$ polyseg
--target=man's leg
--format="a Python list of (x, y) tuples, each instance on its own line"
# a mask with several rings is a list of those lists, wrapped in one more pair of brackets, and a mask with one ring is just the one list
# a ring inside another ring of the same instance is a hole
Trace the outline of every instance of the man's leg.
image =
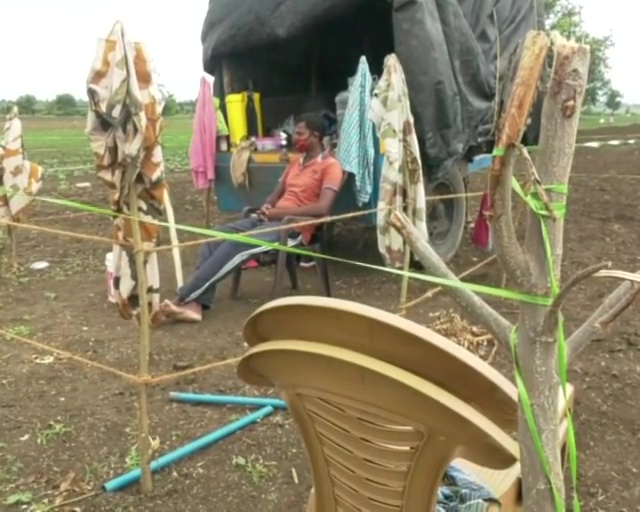
[[(226, 233), (238, 234), (254, 230), (261, 224), (259, 219), (255, 217), (251, 217), (247, 218), (244, 218), (225, 225), (215, 226), (212, 230)], [(198, 270), (215, 252), (225, 240), (219, 239), (206, 242), (200, 245), (198, 259), (196, 265), (196, 270)]]
[[(201, 245), (194, 275), (178, 291), (178, 302), (183, 304), (187, 302), (195, 302), (207, 310), (211, 306), (215, 293), (215, 283), (209, 286), (202, 286), (209, 282), (209, 262), (221, 248), (228, 244), (233, 244), (233, 241), (218, 239), (206, 243)], [(238, 220), (229, 224), (214, 228), (214, 230), (226, 233), (240, 234), (260, 228), (264, 223), (255, 217), (251, 217)]]
[[(177, 304), (172, 308), (173, 316), (181, 316), (180, 308), (175, 306), (183, 305), (189, 309), (184, 313), (191, 319), (197, 322), (199, 314), (190, 314), (194, 311), (211, 307), (217, 283), (224, 279), (247, 260), (253, 256), (271, 250), (264, 247), (231, 240), (220, 241), (213, 249), (203, 250), (196, 273), (190, 279), (178, 292)], [(254, 228), (271, 230), (267, 232), (250, 235), (254, 238), (273, 243), (279, 240), (280, 232), (277, 228), (281, 226), (280, 222), (260, 223), (254, 219), (255, 223), (252, 227), (247, 227), (248, 223), (241, 225), (241, 229), (235, 232), (247, 231)], [(232, 227), (237, 228), (237, 222)], [(189, 306), (195, 303), (196, 307)]]

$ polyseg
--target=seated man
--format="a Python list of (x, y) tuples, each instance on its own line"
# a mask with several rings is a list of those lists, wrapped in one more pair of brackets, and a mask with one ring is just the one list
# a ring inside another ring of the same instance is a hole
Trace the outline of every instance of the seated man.
[[(282, 176), (275, 190), (267, 199), (256, 216), (239, 220), (228, 225), (217, 227), (218, 231), (237, 234), (260, 229), (274, 228), (267, 232), (249, 236), (272, 243), (278, 243), (281, 234), (277, 228), (286, 216), (323, 216), (328, 214), (343, 179), (343, 174), (339, 161), (323, 151), (322, 144), (324, 129), (322, 116), (306, 115), (298, 119), (294, 136), (294, 144), (301, 157), (292, 159)], [(203, 310), (211, 308), (217, 284), (253, 256), (265, 251), (264, 247), (228, 240), (213, 240), (203, 244), (200, 248), (196, 271), (186, 284), (179, 289), (175, 300), (163, 302), (161, 308), (167, 320), (190, 322), (201, 322)], [(308, 243), (314, 231), (314, 226), (305, 226), (299, 230), (304, 243)]]

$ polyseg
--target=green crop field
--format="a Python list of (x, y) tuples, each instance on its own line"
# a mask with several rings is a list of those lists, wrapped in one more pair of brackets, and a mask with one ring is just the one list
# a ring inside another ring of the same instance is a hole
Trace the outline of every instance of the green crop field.
[[(584, 131), (605, 127), (621, 127), (640, 123), (640, 115), (635, 113), (629, 115), (619, 114), (615, 115), (605, 114), (584, 114), (581, 116), (580, 129)], [(599, 122), (604, 119), (604, 123)]]
[[(88, 139), (84, 132), (85, 128), (85, 119), (80, 117), (33, 117), (25, 116), (21, 118), (23, 122), (23, 138), (29, 159), (43, 166), (49, 171), (60, 175), (69, 174), (80, 174), (91, 169), (92, 158)], [(188, 169), (188, 148), (190, 140), (192, 127), (192, 118), (188, 116), (175, 116), (165, 120), (165, 126), (162, 140), (167, 171), (183, 171)]]
[[(67, 174), (80, 174), (91, 169), (92, 160), (88, 140), (84, 133), (85, 119), (80, 117), (34, 117), (24, 116), (23, 121), (23, 138), (30, 159), (42, 165), (49, 171), (61, 176)], [(163, 140), (164, 153), (167, 172), (188, 171), (188, 150), (192, 127), (192, 116), (175, 116), (166, 119)], [(586, 131), (598, 128), (629, 125), (640, 122), (640, 115), (622, 115), (612, 116), (598, 114), (596, 115), (583, 115), (581, 119), (581, 130)], [(601, 119), (605, 119), (606, 123), (600, 123)]]

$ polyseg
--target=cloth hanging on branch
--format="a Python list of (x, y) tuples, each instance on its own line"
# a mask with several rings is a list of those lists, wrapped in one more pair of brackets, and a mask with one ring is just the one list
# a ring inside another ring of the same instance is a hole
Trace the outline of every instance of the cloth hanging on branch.
[[(87, 91), (89, 102), (86, 130), (94, 157), (98, 178), (105, 182), (111, 193), (110, 205), (116, 216), (114, 223), (114, 284), (119, 309), (124, 318), (133, 318), (135, 305), (130, 299), (136, 295), (136, 272), (132, 247), (133, 239), (130, 216), (129, 187), (136, 187), (143, 247), (146, 251), (155, 247), (159, 236), (159, 227), (153, 221), (161, 217), (166, 208), (170, 223), (174, 224), (165, 175), (163, 154), (159, 139), (162, 128), (162, 111), (168, 96), (158, 82), (152, 61), (141, 43), (132, 43), (127, 39), (121, 22), (116, 22), (106, 39), (99, 39), (96, 54), (87, 79)], [(160, 282), (157, 253), (146, 253), (145, 264), (152, 314), (160, 308)], [(174, 252), (177, 280), (182, 280), (179, 253)], [(172, 242), (178, 240), (173, 227)]]
[(393, 209), (404, 212), (421, 235), (427, 240), (428, 236), (426, 220), (426, 198), (420, 151), (412, 114), (408, 90), (402, 66), (394, 53), (385, 58), (383, 73), (374, 91), (371, 103), (371, 118), (376, 127), (384, 157), (380, 181), (377, 220), (378, 248), (387, 266), (403, 267), (405, 244), (401, 235), (389, 226), (388, 219)]
[(42, 186), (43, 168), (36, 164), (26, 159), (23, 142), (22, 123), (18, 116), (18, 108), (14, 106), (6, 118), (2, 139), (0, 143), (0, 218), (15, 221), (19, 220), (20, 215), (31, 202)]
[(216, 140), (217, 136), (217, 115), (212, 99), (212, 89), (208, 80), (203, 76), (200, 81), (199, 95), (197, 99), (193, 124), (193, 132), (189, 150), (191, 173), (195, 189), (201, 190), (209, 188), (215, 177)]
[(375, 153), (373, 134), (373, 125), (369, 115), (371, 104), (371, 96), (373, 85), (373, 80), (367, 60), (363, 55), (359, 62), (358, 68), (351, 87), (343, 124), (342, 124), (336, 156), (344, 171), (353, 174), (355, 178), (355, 189), (357, 205), (361, 206), (369, 201), (373, 187), (373, 172)]

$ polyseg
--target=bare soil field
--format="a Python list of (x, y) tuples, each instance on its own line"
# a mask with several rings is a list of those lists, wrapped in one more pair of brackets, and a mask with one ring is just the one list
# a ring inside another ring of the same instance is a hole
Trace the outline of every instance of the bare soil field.
[[(32, 505), (84, 495), (136, 463), (136, 388), (117, 376), (0, 336), (0, 510), (19, 510), (19, 505), (2, 504), (9, 496)], [(0, 277), (0, 328), (129, 373), (137, 373), (138, 337), (136, 326), (119, 318), (116, 308), (106, 301), (104, 259), (108, 244), (22, 229), (19, 233), (19, 251), (24, 269), (20, 274)], [(135, 486), (120, 493), (102, 494), (70, 506), (65, 510), (110, 511), (268, 512), (302, 510), (311, 484), (305, 455), (294, 426), (285, 412), (281, 412), (156, 475), (154, 495), (143, 499)], [(640, 390), (640, 317), (634, 309), (622, 317), (615, 329), (584, 352), (569, 376), (577, 389), (575, 416), (579, 449), (580, 491), (584, 512), (640, 511), (640, 486), (635, 485), (640, 467), (640, 411), (636, 405)], [(635, 272), (640, 266), (640, 231), (637, 223), (640, 146), (579, 148), (571, 188), (565, 243), (565, 275), (602, 261), (613, 261), (614, 267)], [(245, 271), (239, 300), (229, 299), (228, 284), (220, 288), (215, 308), (200, 325), (168, 326), (152, 333), (152, 373), (162, 374), (242, 355), (245, 349), (240, 331), (245, 318), (270, 298), (272, 267)], [(152, 434), (158, 437), (160, 454), (213, 430), (246, 412), (240, 408), (186, 405), (168, 402), (172, 390), (240, 394), (264, 394), (264, 390), (248, 389), (236, 376), (233, 364), (154, 386), (150, 393)], [(397, 310), (399, 278), (348, 264), (331, 264), (334, 295), (392, 311)], [(26, 221), (57, 230), (110, 237), (110, 220), (97, 216), (76, 214), (38, 201)], [(202, 197), (194, 191), (187, 172), (169, 175), (179, 223), (203, 225)], [(374, 235), (344, 224), (337, 231), (334, 253), (342, 258), (377, 262)], [(616, 284), (594, 280), (572, 295), (564, 310), (570, 329), (576, 326)], [(107, 191), (95, 180), (87, 190), (72, 185), (88, 178), (75, 176), (64, 196), (80, 201), (106, 205)], [(409, 311), (410, 319), (429, 325), (435, 313), (454, 307), (443, 293)], [(623, 128), (604, 128), (580, 135), (581, 141), (603, 136), (620, 139), (640, 132), (640, 125)], [(466, 243), (452, 265), (461, 272), (487, 257)], [(163, 297), (170, 297), (175, 285), (170, 255), (161, 253)], [(498, 286), (502, 275), (497, 265), (492, 264), (470, 277), (475, 282)], [(315, 271), (301, 271), (302, 294), (319, 294)], [(184, 250), (185, 273), (192, 269), (197, 248)], [(509, 359), (501, 353), (494, 364), (510, 377)], [(46, 260), (51, 266), (41, 271), (28, 270), (29, 263)], [(411, 296), (418, 296), (428, 288), (424, 283), (411, 283)], [(47, 180), (42, 195), (56, 193), (56, 181)], [(508, 315), (516, 310), (513, 304), (498, 304)]]

